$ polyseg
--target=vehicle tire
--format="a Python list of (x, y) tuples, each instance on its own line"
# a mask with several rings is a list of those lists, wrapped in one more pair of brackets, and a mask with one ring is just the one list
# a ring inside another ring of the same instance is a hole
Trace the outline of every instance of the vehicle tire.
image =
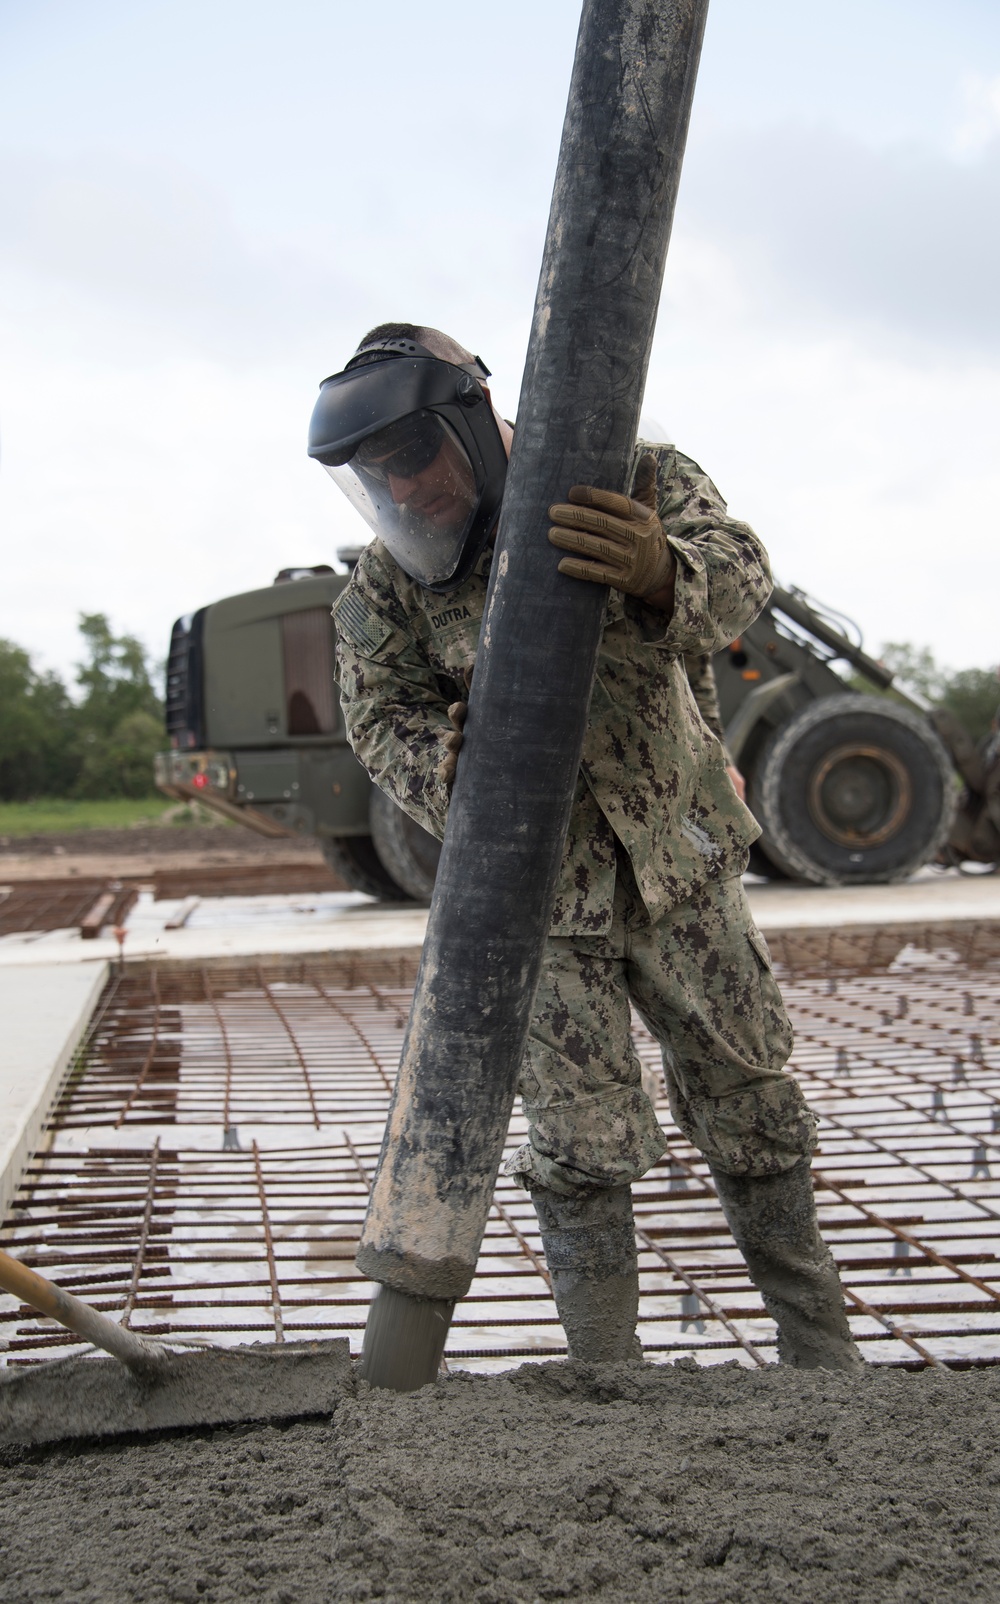
[(905, 878), (937, 854), (949, 835), (957, 793), (950, 758), (931, 726), (919, 713), (884, 698), (846, 693), (812, 701), (777, 728), (764, 747), (750, 782), (750, 804), (762, 828), (761, 846), (767, 857), (792, 877), (818, 884), (884, 883)]
[(374, 786), (370, 797), (369, 813), (372, 841), (383, 867), (395, 882), (413, 899), (419, 902), (430, 902), (441, 851), (441, 843), (412, 819), (385, 793)]
[(784, 880), (788, 878), (786, 872), (768, 857), (761, 844), (760, 839), (751, 844), (749, 851), (748, 871), (753, 874), (769, 880)]
[(395, 882), (381, 862), (371, 836), (345, 836), (336, 838), (320, 837), (320, 845), (327, 863), (331, 869), (351, 889), (387, 902), (404, 902), (412, 900), (408, 892)]

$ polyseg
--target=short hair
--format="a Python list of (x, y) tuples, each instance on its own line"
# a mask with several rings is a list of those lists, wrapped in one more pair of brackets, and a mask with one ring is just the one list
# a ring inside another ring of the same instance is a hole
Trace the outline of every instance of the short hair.
[[(400, 322), (387, 322), (376, 326), (365, 334), (359, 343), (352, 364), (365, 355), (366, 347), (381, 341), (397, 339), (411, 340), (423, 346), (438, 358), (456, 365), (478, 361), (471, 352), (450, 336), (432, 327)], [(390, 352), (372, 351), (366, 361), (377, 361), (394, 355)]]

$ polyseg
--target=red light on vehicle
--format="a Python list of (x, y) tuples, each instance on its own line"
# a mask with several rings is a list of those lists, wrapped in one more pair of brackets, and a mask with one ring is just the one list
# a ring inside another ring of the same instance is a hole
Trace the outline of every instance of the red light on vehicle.
[(201, 789), (207, 788), (209, 784), (208, 775), (202, 772), (198, 772), (192, 776), (191, 784), (194, 788)]

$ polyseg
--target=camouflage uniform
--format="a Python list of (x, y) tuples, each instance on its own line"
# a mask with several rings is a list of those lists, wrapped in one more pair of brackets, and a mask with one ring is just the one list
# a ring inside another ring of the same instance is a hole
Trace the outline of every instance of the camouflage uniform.
[(699, 713), (703, 721), (720, 742), (725, 742), (717, 686), (711, 654), (707, 653), (686, 653), (683, 658), (686, 675)]
[[(521, 1089), (531, 1139), (510, 1164), (518, 1178), (564, 1193), (627, 1184), (655, 1163), (668, 1145), (642, 1084), (629, 1032), (630, 997), (661, 1044), (672, 1110), (680, 1127), (710, 1159), (734, 1174), (777, 1174), (812, 1151), (813, 1125), (796, 1084), (782, 1071), (792, 1040), (763, 940), (753, 926), (739, 879), (759, 827), (732, 790), (723, 747), (699, 714), (684, 661), (722, 648), (756, 617), (772, 588), (766, 555), (750, 528), (730, 517), (716, 488), (696, 464), (670, 447), (657, 447), (661, 517), (678, 565), (672, 617), (611, 590), (595, 686)], [(376, 539), (365, 551), (335, 607), (340, 681), (350, 743), (376, 783), (422, 826), (443, 837), (449, 794), (439, 772), (449, 704), (464, 697), (463, 672), (474, 665), (492, 555), (488, 549), (467, 582), (443, 596), (428, 592), (406, 576)]]
[(946, 851), (952, 862), (975, 861), (996, 863), (1000, 858), (1000, 707), (993, 717), (990, 735), (975, 743), (958, 718), (947, 708), (936, 708), (930, 716), (966, 785), (959, 802)]

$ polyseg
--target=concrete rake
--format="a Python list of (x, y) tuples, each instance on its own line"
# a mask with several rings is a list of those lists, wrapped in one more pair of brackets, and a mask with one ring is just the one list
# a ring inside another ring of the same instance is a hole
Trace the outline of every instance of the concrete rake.
[(0, 1371), (0, 1444), (43, 1444), (79, 1438), (100, 1438), (180, 1428), (281, 1420), (331, 1414), (351, 1383), (350, 1350), (346, 1339), (207, 1349), (178, 1354), (133, 1332), (52, 1283), (0, 1250), (0, 1287), (114, 1357), (113, 1361), (76, 1357), (28, 1367), (20, 1372)]

